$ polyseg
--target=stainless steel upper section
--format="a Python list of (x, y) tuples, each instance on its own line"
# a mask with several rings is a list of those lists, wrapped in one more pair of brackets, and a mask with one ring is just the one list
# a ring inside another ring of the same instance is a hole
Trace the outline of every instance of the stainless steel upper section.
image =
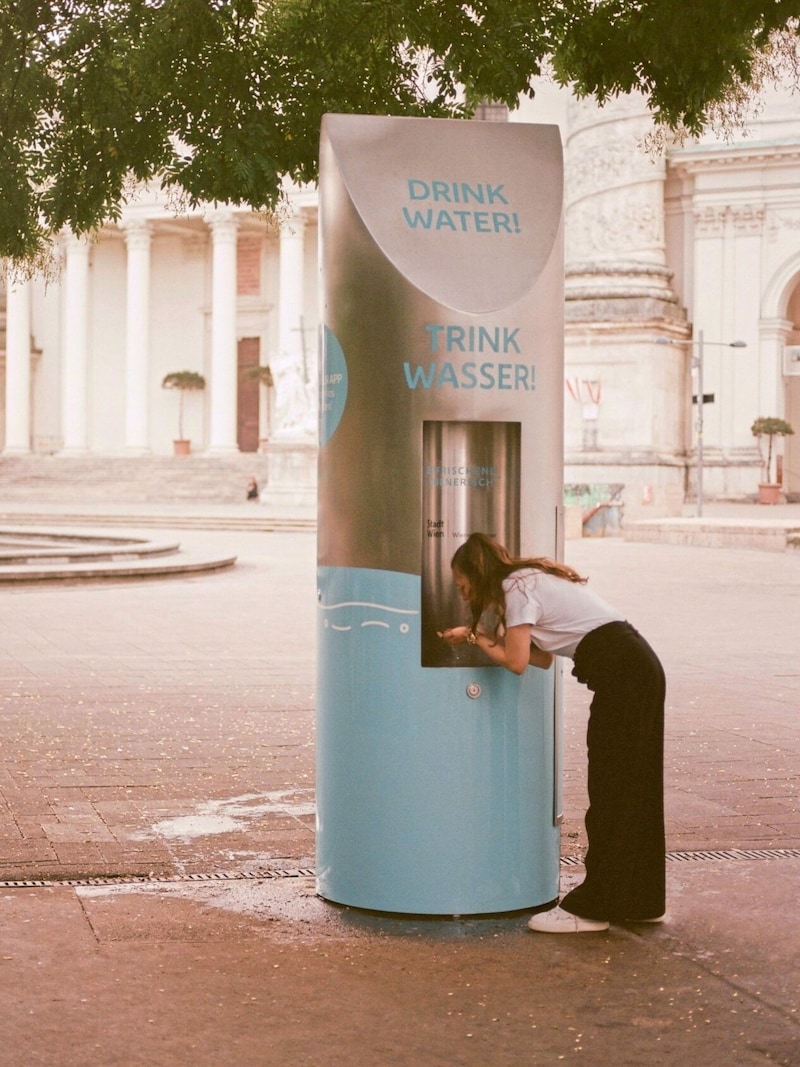
[(555, 510), (561, 502), (563, 413), (563, 272), (561, 148), (556, 127), (441, 120), (326, 115), (322, 129), (320, 198), (323, 322), (337, 340), (347, 367), (347, 397), (334, 432), (320, 447), (318, 544), (320, 564), (421, 573), (423, 424), (427, 420), (514, 422), (520, 424), (520, 549), (533, 555), (555, 552)]

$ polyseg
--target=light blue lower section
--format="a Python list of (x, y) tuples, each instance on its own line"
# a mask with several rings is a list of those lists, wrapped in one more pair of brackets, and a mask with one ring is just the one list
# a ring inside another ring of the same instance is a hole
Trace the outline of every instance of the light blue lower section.
[[(559, 829), (554, 824), (554, 712), (553, 673), (530, 669), (520, 678), (500, 668), (421, 668), (420, 663), (420, 577), (368, 569), (319, 568), (319, 665), (317, 755), (317, 864), (319, 893), (328, 900), (361, 908), (411, 914), (483, 914), (528, 908), (551, 901), (558, 895)], [(472, 700), (466, 691), (473, 682), (480, 686), (481, 696)]]

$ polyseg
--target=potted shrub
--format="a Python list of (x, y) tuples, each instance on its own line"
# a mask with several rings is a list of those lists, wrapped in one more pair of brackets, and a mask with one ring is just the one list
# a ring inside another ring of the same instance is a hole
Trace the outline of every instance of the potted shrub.
[(205, 388), (206, 382), (203, 375), (194, 371), (185, 370), (167, 374), (162, 381), (162, 387), (166, 389), (177, 389), (179, 393), (178, 438), (173, 441), (175, 455), (188, 455), (190, 451), (190, 441), (183, 436), (183, 414), (184, 394), (188, 391), (199, 391)]
[(780, 497), (781, 484), (772, 475), (772, 462), (775, 437), (793, 435), (794, 431), (791, 425), (783, 419), (776, 417), (758, 417), (751, 426), (751, 433), (758, 439), (759, 449), (763, 462), (764, 458), (761, 449), (761, 441), (762, 437), (767, 437), (767, 455), (763, 468), (764, 479), (759, 485), (758, 502), (765, 504), (778, 504)]

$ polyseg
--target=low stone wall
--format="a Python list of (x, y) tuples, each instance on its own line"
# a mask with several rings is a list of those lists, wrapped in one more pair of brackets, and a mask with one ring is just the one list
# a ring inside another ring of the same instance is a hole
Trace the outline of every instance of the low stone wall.
[(644, 520), (626, 525), (624, 531), (625, 540), (632, 541), (719, 548), (723, 547), (756, 549), (763, 551), (783, 551), (797, 547), (800, 542), (800, 525), (778, 524), (766, 520), (762, 522), (745, 520), (664, 519), (660, 520)]

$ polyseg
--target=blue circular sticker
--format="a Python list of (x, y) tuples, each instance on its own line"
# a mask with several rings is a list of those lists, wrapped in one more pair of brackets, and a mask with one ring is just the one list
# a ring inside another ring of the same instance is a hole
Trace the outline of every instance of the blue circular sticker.
[(323, 344), (322, 377), (320, 392), (320, 445), (324, 444), (330, 439), (337, 428), (345, 408), (348, 386), (347, 366), (344, 354), (338, 339), (328, 327), (323, 327)]

